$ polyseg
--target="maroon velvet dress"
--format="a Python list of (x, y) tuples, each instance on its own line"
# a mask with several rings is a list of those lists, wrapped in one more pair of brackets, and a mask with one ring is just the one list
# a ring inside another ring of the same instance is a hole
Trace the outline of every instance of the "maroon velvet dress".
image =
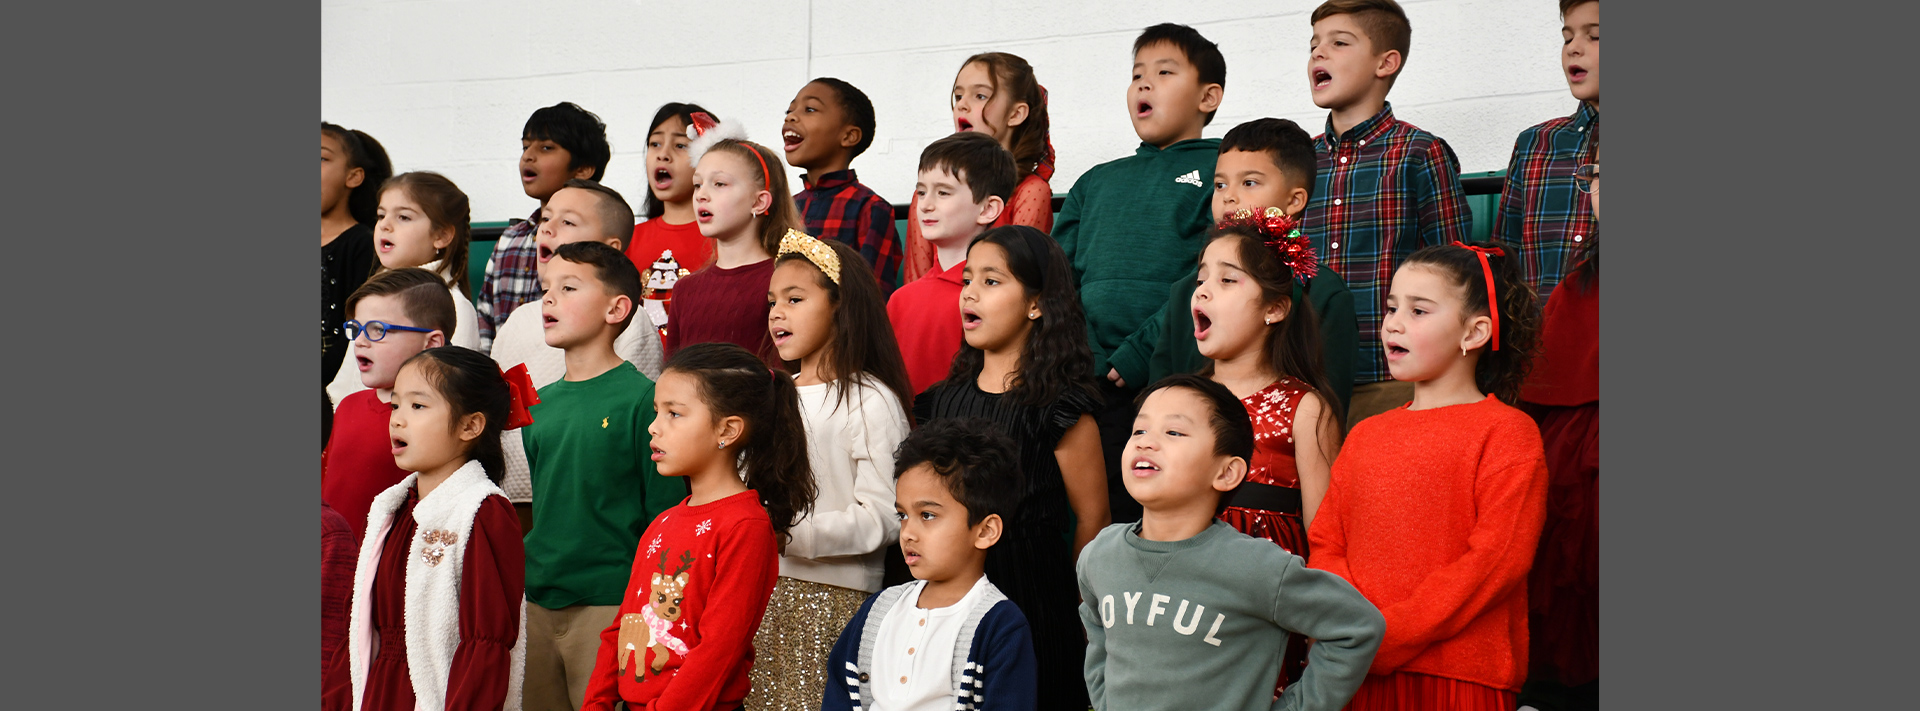
[[(507, 498), (490, 495), (477, 512), (466, 546), (457, 612), (459, 638), (447, 684), (447, 709), (500, 709), (504, 707), (511, 670), (511, 653), (519, 632), (521, 601), (524, 593), (525, 555), (517, 516)], [(412, 515), (419, 500), (416, 488), (397, 512), (375, 568), (372, 615), (376, 631), (376, 652), (370, 664), (362, 704), (363, 711), (411, 711), (417, 706), (406, 657), (404, 599), (406, 563), (418, 525)], [(334, 657), (323, 691), (323, 708), (352, 709), (350, 641)]]

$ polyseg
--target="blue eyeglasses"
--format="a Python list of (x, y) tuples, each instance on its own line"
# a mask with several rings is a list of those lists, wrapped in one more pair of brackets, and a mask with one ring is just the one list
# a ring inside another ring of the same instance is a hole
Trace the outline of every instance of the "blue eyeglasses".
[(363, 333), (369, 342), (379, 342), (391, 331), (426, 333), (432, 333), (434, 329), (421, 328), (389, 324), (381, 321), (369, 321), (364, 323), (354, 320), (348, 320), (342, 326), (346, 335), (350, 341), (358, 339)]

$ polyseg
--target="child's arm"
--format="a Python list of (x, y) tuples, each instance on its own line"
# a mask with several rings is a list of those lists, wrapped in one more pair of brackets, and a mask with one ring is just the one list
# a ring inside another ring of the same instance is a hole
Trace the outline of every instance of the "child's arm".
[[(701, 617), (700, 643), (691, 649), (661, 694), (648, 705), (647, 711), (714, 708), (727, 681), (750, 664), (751, 643), (765, 612), (779, 567), (772, 526), (764, 518), (738, 521), (725, 532), (712, 563), (715, 576)], [(603, 635), (603, 661), (612, 669), (611, 642), (617, 637), (617, 628)]]
[[(633, 606), (635, 601), (643, 599), (639, 594), (639, 587), (648, 569), (643, 567), (644, 562), (636, 561), (626, 590), (611, 624), (599, 634), (600, 642), (596, 655), (596, 660), (588, 679), (581, 711), (611, 711), (616, 702), (622, 701), (618, 687), (621, 672), (615, 659), (622, 616), (637, 611)], [(640, 558), (640, 549), (636, 545), (635, 557)], [(645, 655), (641, 655), (641, 661), (628, 663), (643, 663)]]
[(875, 194), (861, 213), (857, 233), (861, 242), (856, 247), (864, 258), (872, 267), (880, 283), (883, 297), (891, 294), (898, 284), (903, 248), (893, 217), (892, 206)]
[(1388, 623), (1388, 633), (1374, 661), (1375, 673), (1390, 673), (1409, 662), (1432, 644), (1455, 635), (1490, 605), (1504, 597), (1525, 580), (1532, 564), (1545, 515), (1547, 476), (1539, 433), (1529, 420), (1498, 429), (1492, 436), (1490, 447), (1500, 447), (1486, 454), (1475, 484), (1475, 522), (1467, 540), (1468, 550), (1461, 557), (1428, 575), (1404, 600), (1381, 610)]
[(1507, 168), (1500, 200), (1490, 235), (1493, 240), (1518, 245), (1521, 239), (1524, 213), (1524, 177), (1521, 167), (1521, 161), (1530, 137), (1531, 129), (1527, 129), (1517, 137)]
[(493, 311), (495, 260), (501, 245), (507, 240), (498, 240), (485, 265), (480, 291), (474, 304), (477, 329), (483, 348), (483, 352), (491, 352), (491, 346), (499, 324), (503, 323), (509, 314), (496, 316)]
[(1295, 444), (1296, 466), (1301, 493), (1304, 525), (1310, 527), (1330, 484), (1330, 469), (1341, 445), (1341, 430), (1333, 420), (1333, 412), (1318, 394), (1310, 392), (1302, 396), (1290, 426)]
[[(1054, 214), (1051, 207), (1052, 195), (1050, 186), (1045, 180), (1023, 180), (1016, 189), (1006, 205), (1006, 210), (1011, 213), (1010, 224), (1031, 226), (1044, 232), (1050, 232), (1054, 222)], [(915, 225), (917, 221), (909, 221), (910, 229)]]
[(1153, 360), (1167, 328), (1170, 310), (1190, 308), (1192, 289), (1197, 279), (1197, 269), (1186, 278), (1177, 281), (1172, 285), (1166, 305), (1151, 316), (1118, 346), (1108, 357), (1110, 372), (1103, 375), (1116, 384), (1125, 387), (1131, 382), (1136, 389), (1148, 385)]
[(1034, 711), (1037, 705), (1037, 671), (1030, 631), (1024, 617), (1012, 602), (1002, 600), (983, 618), (981, 628), (989, 630), (991, 635), (985, 642), (985, 658), (976, 678), (985, 682), (978, 690), (980, 703), (976, 708), (982, 711)]
[(852, 702), (859, 690), (857, 660), (859, 647), (864, 626), (878, 597), (877, 593), (868, 597), (859, 610), (843, 628), (826, 661), (825, 672), (826, 679), (821, 711), (853, 711)]
[(1271, 707), (1274, 711), (1337, 711), (1344, 707), (1364, 680), (1387, 626), (1380, 612), (1345, 579), (1326, 572), (1306, 568), (1300, 558), (1291, 556), (1282, 568), (1271, 617), (1280, 627), (1315, 640), (1309, 649), (1307, 667), (1298, 682), (1289, 685)]
[(1425, 152), (1410, 159), (1412, 170), (1411, 175), (1418, 213), (1420, 246), (1444, 245), (1456, 241), (1464, 242), (1470, 238), (1472, 216), (1459, 181), (1458, 161), (1450, 147), (1436, 136)]
[(1062, 437), (1054, 453), (1063, 477), (1069, 502), (1075, 516), (1074, 553), (1077, 558), (1081, 550), (1111, 522), (1104, 460), (1101, 449), (1098, 429), (1091, 414), (1082, 413)]
[(1315, 518), (1308, 526), (1309, 550), (1311, 554), (1310, 567), (1337, 575), (1351, 582), (1352, 577), (1346, 561), (1344, 517), (1345, 503), (1339, 479), (1330, 473), (1328, 488), (1316, 511)]
[(1320, 322), (1325, 370), (1334, 397), (1340, 401), (1342, 413), (1350, 407), (1359, 339), (1357, 314), (1353, 295), (1339, 275), (1322, 264), (1306, 292)]
[(451, 711), (469, 709), (500, 709), (505, 704), (512, 670), (512, 652), (521, 631), (525, 570), (525, 560), (517, 515), (504, 497), (489, 497), (479, 509), (467, 542), (458, 598), (459, 640), (452, 657), (445, 695), (445, 708)]
[(856, 390), (859, 397), (857, 410), (849, 415), (845, 429), (850, 441), (850, 451), (821, 453), (826, 456), (851, 456), (853, 466), (853, 503), (839, 510), (814, 510), (790, 529), (791, 538), (785, 550), (787, 556), (799, 558), (821, 558), (869, 554), (880, 550), (898, 537), (899, 525), (894, 512), (893, 453), (907, 433), (906, 412), (886, 387), (859, 386)]
[(1069, 192), (1060, 211), (1055, 217), (1053, 228), (1051, 235), (1055, 241), (1061, 247), (1074, 274), (1074, 283), (1079, 284), (1084, 278), (1076, 256), (1082, 198), (1081, 186), (1085, 181), (1083, 176)]
[(1088, 642), (1086, 649), (1084, 667), (1084, 679), (1088, 690), (1091, 708), (1095, 711), (1105, 711), (1104, 692), (1105, 664), (1107, 656), (1104, 647), (1104, 626), (1094, 606), (1098, 604), (1098, 600), (1088, 585), (1085, 573), (1087, 562), (1084, 550), (1079, 556), (1076, 571), (1080, 598), (1079, 613)]

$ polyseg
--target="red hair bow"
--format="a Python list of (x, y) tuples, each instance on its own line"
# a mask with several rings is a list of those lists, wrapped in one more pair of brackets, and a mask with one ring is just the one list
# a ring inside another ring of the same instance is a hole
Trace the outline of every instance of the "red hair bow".
[(536, 390), (531, 381), (526, 365), (523, 363), (505, 371), (501, 375), (508, 387), (511, 400), (509, 415), (503, 429), (512, 430), (534, 423), (527, 407), (540, 403)]
[(1295, 283), (1302, 283), (1312, 278), (1318, 269), (1318, 258), (1311, 245), (1311, 240), (1300, 231), (1298, 218), (1285, 214), (1279, 207), (1269, 207), (1257, 214), (1252, 209), (1241, 209), (1220, 222), (1220, 226), (1250, 226), (1257, 232), (1265, 245), (1274, 251), (1281, 261), (1291, 269)]
[(1475, 252), (1482, 267), (1487, 290), (1488, 304), (1492, 323), (1491, 350), (1498, 351), (1499, 345), (1498, 293), (1489, 260), (1489, 255), (1506, 257), (1504, 250), (1499, 247), (1482, 247), (1470, 245), (1456, 240), (1453, 245)]

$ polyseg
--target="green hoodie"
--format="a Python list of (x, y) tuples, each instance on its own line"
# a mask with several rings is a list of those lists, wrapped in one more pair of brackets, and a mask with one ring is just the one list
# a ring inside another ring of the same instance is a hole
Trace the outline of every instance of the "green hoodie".
[(1210, 200), (1219, 139), (1192, 139), (1162, 149), (1143, 142), (1134, 155), (1095, 166), (1076, 180), (1055, 220), (1052, 235), (1069, 259), (1086, 315), (1089, 345), (1094, 356), (1096, 377), (1106, 376), (1108, 356), (1164, 305), (1170, 284), (1195, 269), (1211, 221)]
[[(1138, 522), (1110, 525), (1083, 549), (1077, 568), (1081, 617), (1088, 636), (1084, 676), (1095, 711), (1130, 709), (1339, 711), (1363, 682), (1385, 630), (1384, 616), (1340, 576), (1306, 568), (1304, 560), (1268, 540), (1250, 537), (1217, 520), (1199, 534), (1183, 541), (1149, 541), (1137, 535)], [(1275, 700), (1273, 694), (1289, 632), (1313, 638), (1304, 674)]]

